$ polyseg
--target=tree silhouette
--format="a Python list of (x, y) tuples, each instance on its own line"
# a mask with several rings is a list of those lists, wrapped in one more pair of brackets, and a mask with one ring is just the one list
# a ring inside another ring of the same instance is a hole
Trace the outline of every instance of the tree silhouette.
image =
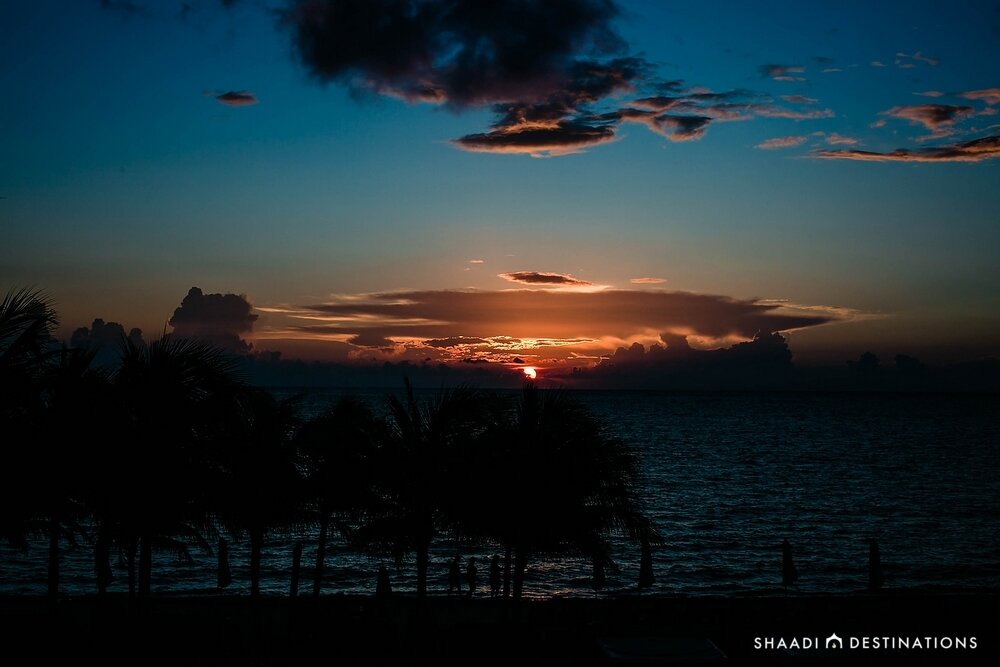
[(433, 398), (418, 402), (407, 380), (403, 397), (390, 396), (388, 433), (378, 452), (378, 481), (385, 503), (370, 513), (357, 533), (358, 541), (370, 550), (391, 553), (399, 565), (407, 553), (416, 552), (418, 603), (426, 598), (430, 544), (441, 528), (453, 525), (454, 513), (447, 510), (460, 501), (455, 491), (455, 481), (464, 472), (457, 464), (459, 454), (469, 448), (484, 428), (488, 403), (484, 394), (476, 389), (466, 386), (442, 390)]
[(149, 594), (153, 547), (186, 551), (185, 538), (194, 540), (207, 550), (211, 550), (203, 535), (210, 526), (206, 497), (212, 487), (212, 451), (206, 442), (208, 434), (219, 431), (213, 425), (243, 386), (238, 372), (239, 362), (218, 348), (203, 343), (166, 336), (147, 344), (130, 339), (123, 340), (121, 362), (112, 379), (122, 426), (104, 461), (103, 473), (118, 501), (104, 505), (101, 520), (130, 559), (130, 593), (135, 591), (135, 552), (139, 549), (138, 593), (141, 598)]
[(48, 588), (50, 601), (54, 602), (58, 595), (59, 561), (59, 541), (77, 531), (78, 509), (70, 483), (79, 481), (73, 459), (74, 449), (62, 430), (71, 423), (78, 429), (71, 389), (84, 378), (90, 359), (54, 348), (51, 333), (59, 321), (50, 301), (42, 292), (21, 289), (9, 291), (0, 302), (0, 422), (4, 436), (2, 476), (0, 483), (0, 531), (10, 543), (26, 548), (28, 536), (47, 536), (49, 545)]
[(264, 540), (271, 531), (293, 525), (301, 516), (299, 512), (304, 498), (303, 481), (299, 471), (299, 463), (292, 436), (299, 420), (298, 396), (280, 401), (264, 390), (244, 387), (239, 393), (232, 416), (223, 422), (224, 432), (216, 434), (214, 445), (221, 475), (213, 487), (214, 498), (211, 502), (220, 521), (235, 536), (247, 535), (250, 543), (251, 597), (260, 596), (261, 553)]
[(320, 415), (305, 423), (296, 435), (297, 446), (305, 458), (308, 472), (308, 495), (315, 501), (319, 528), (313, 588), (313, 595), (318, 596), (321, 591), (326, 550), (331, 522), (335, 519), (341, 533), (349, 538), (351, 524), (380, 504), (374, 488), (374, 466), (378, 443), (384, 436), (384, 425), (364, 402), (352, 395), (341, 398)]
[(576, 554), (590, 559), (598, 568), (615, 567), (609, 556), (607, 537), (616, 533), (636, 540), (659, 541), (659, 537), (637, 505), (633, 491), (637, 478), (636, 459), (623, 442), (609, 435), (605, 427), (585, 407), (560, 391), (544, 391), (528, 383), (506, 418), (497, 421), (483, 442), (485, 463), (481, 464), (482, 475), (476, 478), (477, 499), (466, 512), (477, 531), (490, 536), (504, 546), (508, 573), (513, 553), (513, 598), (521, 598), (527, 564), (532, 557), (547, 554)]
[(80, 522), (86, 513), (85, 503), (93, 494), (94, 479), (92, 468), (94, 460), (89, 451), (99, 442), (110, 395), (107, 373), (92, 366), (93, 352), (62, 347), (46, 367), (43, 377), (44, 396), (42, 417), (34, 432), (31, 465), (22, 474), (21, 487), (25, 502), (35, 512), (37, 520), (46, 522), (49, 545), (48, 584), (49, 598), (54, 601), (58, 596), (59, 574), (59, 543), (62, 538), (75, 543), (75, 535), (84, 535)]

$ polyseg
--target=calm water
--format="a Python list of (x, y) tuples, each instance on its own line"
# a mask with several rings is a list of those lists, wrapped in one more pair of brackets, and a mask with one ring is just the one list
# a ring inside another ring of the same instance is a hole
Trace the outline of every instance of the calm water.
[[(888, 587), (1000, 588), (1000, 400), (994, 397), (936, 397), (805, 395), (646, 394), (617, 392), (579, 394), (591, 408), (611, 421), (615, 430), (633, 445), (641, 458), (643, 474), (642, 497), (667, 543), (654, 551), (655, 592), (697, 594), (765, 593), (779, 589), (782, 538), (791, 540), (800, 576), (799, 591), (848, 592), (865, 587), (868, 537), (879, 538)], [(154, 564), (154, 589), (161, 591), (215, 594), (215, 558), (193, 549), (194, 563), (183, 563), (170, 554), (159, 554)], [(45, 584), (46, 545), (39, 543), (22, 552), (0, 547), (0, 593), (43, 593)], [(525, 594), (590, 594), (590, 563), (568, 559), (530, 564)], [(372, 592), (379, 561), (356, 555), (335, 543), (327, 562), (327, 592)], [(312, 530), (272, 540), (265, 555), (263, 588), (269, 593), (286, 594), (292, 541), (303, 539), (303, 586), (311, 587)], [(65, 548), (63, 590), (71, 595), (93, 591), (91, 551), (83, 545)], [(622, 571), (608, 575), (607, 591), (632, 591), (638, 575), (638, 548), (621, 542), (614, 553)], [(447, 559), (458, 549), (464, 558), (494, 553), (442, 542), (433, 549), (431, 571), (431, 592), (446, 590)], [(234, 581), (228, 592), (247, 591), (246, 544), (233, 544), (231, 551)], [(412, 562), (398, 573), (390, 566), (395, 590), (413, 590)], [(316, 411), (337, 395), (337, 391), (313, 391), (306, 404)], [(125, 590), (125, 570), (121, 568), (112, 589)], [(480, 588), (488, 580), (487, 564), (480, 559)]]

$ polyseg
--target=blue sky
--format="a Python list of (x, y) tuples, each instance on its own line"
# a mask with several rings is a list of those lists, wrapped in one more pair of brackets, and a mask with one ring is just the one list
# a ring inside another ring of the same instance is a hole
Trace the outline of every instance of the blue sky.
[[(324, 82), (297, 49), (294, 20), (277, 17), (284, 3), (216, 3), (135, 2), (3, 3), (0, 24), (2, 157), (0, 161), (0, 271), (4, 284), (42, 286), (57, 300), (67, 331), (100, 316), (158, 333), (189, 287), (243, 294), (261, 310), (256, 344), (338, 359), (357, 351), (350, 340), (371, 324), (357, 319), (332, 334), (311, 335), (298, 326), (317, 311), (306, 308), (355, 295), (420, 291), (536, 289), (679, 291), (786, 302), (781, 312), (821, 313), (831, 321), (791, 332), (796, 358), (816, 362), (853, 357), (865, 349), (950, 361), (998, 354), (1000, 149), (970, 154), (963, 144), (1000, 135), (999, 94), (1000, 6), (995, 3), (701, 3), (622, 2), (610, 22), (627, 55), (644, 59), (644, 76), (592, 103), (587, 113), (619, 113), (673, 80), (670, 98), (741, 89), (746, 111), (739, 123), (713, 116), (702, 134), (686, 139), (650, 130), (653, 114), (638, 122), (612, 120), (613, 140), (573, 147), (574, 153), (550, 157), (461, 151), (454, 140), (488, 132), (498, 117), (488, 103), (432, 104), (384, 93), (362, 67)], [(537, 338), (587, 338), (579, 353), (597, 358), (604, 347), (655, 340), (660, 319), (626, 332), (615, 326), (613, 309), (576, 335), (539, 321)], [(419, 337), (398, 323), (378, 322), (384, 355), (424, 354)], [(743, 337), (698, 330), (681, 319), (670, 325), (706, 347)], [(515, 272), (545, 272), (592, 284), (541, 284), (500, 277)], [(215, 99), (227, 91), (248, 91), (259, 103), (232, 107)], [(473, 328), (460, 318), (449, 323), (459, 337)], [(804, 119), (773, 117), (775, 111), (818, 116)], [(632, 284), (637, 277), (660, 278), (662, 283)]]

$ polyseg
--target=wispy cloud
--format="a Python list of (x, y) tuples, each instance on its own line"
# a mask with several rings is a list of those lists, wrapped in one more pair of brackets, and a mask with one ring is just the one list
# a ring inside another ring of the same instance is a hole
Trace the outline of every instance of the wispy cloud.
[(992, 135), (968, 142), (910, 150), (901, 148), (888, 153), (856, 150), (816, 150), (812, 154), (816, 158), (883, 162), (956, 162), (975, 163), (1000, 158), (1000, 135)]
[(798, 104), (809, 104), (809, 105), (818, 103), (818, 99), (809, 97), (802, 95), (782, 95), (781, 98), (786, 101), (791, 103)]
[(932, 67), (935, 67), (940, 64), (940, 60), (936, 58), (925, 56), (919, 51), (912, 54), (902, 52), (897, 52), (894, 62), (898, 67), (905, 69), (911, 69), (916, 67), (918, 63), (923, 63)]
[(851, 146), (856, 145), (860, 142), (855, 138), (847, 136), (835, 132), (825, 136), (825, 140), (828, 145), (842, 145)]
[(644, 285), (649, 284), (662, 284), (666, 282), (666, 279), (657, 277), (637, 277), (629, 279), (631, 284), (640, 284)]
[(995, 105), (1000, 104), (1000, 87), (991, 88), (962, 92), (955, 95), (965, 99), (982, 101), (989, 105)]
[(798, 65), (766, 64), (760, 66), (759, 70), (764, 77), (770, 78), (776, 81), (791, 82), (797, 82), (806, 81), (805, 77), (796, 76), (805, 72), (805, 67)]
[(806, 136), (786, 136), (769, 139), (754, 146), (759, 149), (770, 150), (796, 147), (801, 145), (807, 140)]
[(485, 260), (481, 259), (472, 259), (468, 260), (469, 265), (470, 264), (481, 264), (485, 263)]

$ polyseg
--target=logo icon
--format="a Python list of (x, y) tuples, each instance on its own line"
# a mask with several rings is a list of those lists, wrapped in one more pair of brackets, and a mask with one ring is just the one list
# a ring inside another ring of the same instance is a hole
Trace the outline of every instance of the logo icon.
[(825, 641), (825, 645), (827, 649), (843, 649), (843, 640), (833, 632)]

